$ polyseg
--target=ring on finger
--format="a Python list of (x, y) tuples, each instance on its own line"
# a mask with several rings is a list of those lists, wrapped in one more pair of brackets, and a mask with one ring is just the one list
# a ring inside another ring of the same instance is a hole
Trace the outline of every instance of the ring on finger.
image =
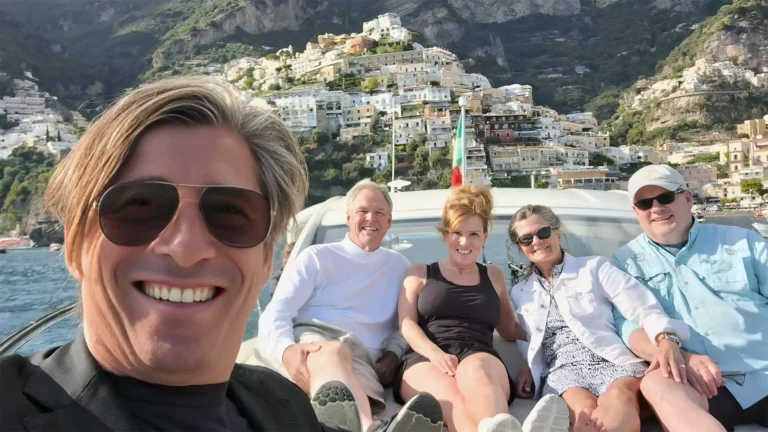
[(678, 366), (680, 367), (678, 368), (685, 369), (686, 367), (686, 365), (682, 364)]

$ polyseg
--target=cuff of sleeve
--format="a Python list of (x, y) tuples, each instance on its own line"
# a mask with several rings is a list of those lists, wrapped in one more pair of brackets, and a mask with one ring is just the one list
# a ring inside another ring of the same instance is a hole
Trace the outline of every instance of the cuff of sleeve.
[(654, 316), (652, 317), (648, 317), (643, 324), (643, 327), (648, 337), (654, 345), (657, 345), (657, 336), (662, 333), (675, 333), (680, 339), (682, 342), (690, 338), (690, 330), (687, 324), (681, 321), (668, 318), (669, 317), (660, 317)]
[(407, 349), (407, 347), (400, 343), (390, 341), (385, 344), (383, 351), (388, 351), (392, 352), (397, 355), (398, 358), (402, 358), (402, 357)]
[(285, 339), (278, 342), (273, 353), (277, 362), (282, 363), (283, 354), (287, 348), (296, 343), (295, 341), (289, 339)]

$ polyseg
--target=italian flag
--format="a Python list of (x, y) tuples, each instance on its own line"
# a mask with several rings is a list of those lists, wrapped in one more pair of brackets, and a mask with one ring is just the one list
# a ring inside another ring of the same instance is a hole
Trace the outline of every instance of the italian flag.
[(463, 112), (458, 121), (456, 137), (453, 152), (453, 163), (451, 183), (451, 187), (459, 186), (463, 184), (464, 151), (464, 116)]

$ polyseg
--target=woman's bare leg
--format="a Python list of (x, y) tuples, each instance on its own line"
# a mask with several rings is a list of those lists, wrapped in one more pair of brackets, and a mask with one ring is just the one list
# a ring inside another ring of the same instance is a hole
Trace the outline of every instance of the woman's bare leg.
[(665, 429), (671, 432), (687, 431), (706, 432), (722, 432), (726, 430), (714, 417), (709, 414), (709, 404), (707, 398), (699, 393), (690, 385), (679, 383), (669, 378), (665, 378), (658, 369), (643, 377), (640, 387), (643, 395), (660, 420)]
[(489, 353), (476, 353), (467, 357), (460, 362), (456, 372), (456, 383), (464, 401), (465, 406), (474, 421), (479, 422), (485, 418), (491, 418), (500, 413), (509, 413), (508, 403), (510, 392), (509, 377), (505, 366), (499, 359)]
[(401, 398), (406, 401), (421, 392), (427, 392), (433, 395), (439, 402), (443, 412), (444, 423), (451, 432), (477, 432), (478, 423), (471, 419), (466, 408), (455, 378), (447, 375), (430, 362), (421, 362), (410, 367), (405, 371), (401, 387)]

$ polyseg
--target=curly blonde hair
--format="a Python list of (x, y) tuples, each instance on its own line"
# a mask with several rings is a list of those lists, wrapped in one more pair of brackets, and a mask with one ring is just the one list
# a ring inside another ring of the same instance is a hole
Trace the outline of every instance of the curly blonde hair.
[(494, 203), (492, 193), (490, 187), (471, 184), (465, 184), (454, 189), (447, 201), (444, 207), (440, 224), (435, 228), (444, 235), (456, 230), (465, 220), (472, 216), (478, 216), (482, 220), (484, 233), (487, 233), (493, 216), (492, 212)]

